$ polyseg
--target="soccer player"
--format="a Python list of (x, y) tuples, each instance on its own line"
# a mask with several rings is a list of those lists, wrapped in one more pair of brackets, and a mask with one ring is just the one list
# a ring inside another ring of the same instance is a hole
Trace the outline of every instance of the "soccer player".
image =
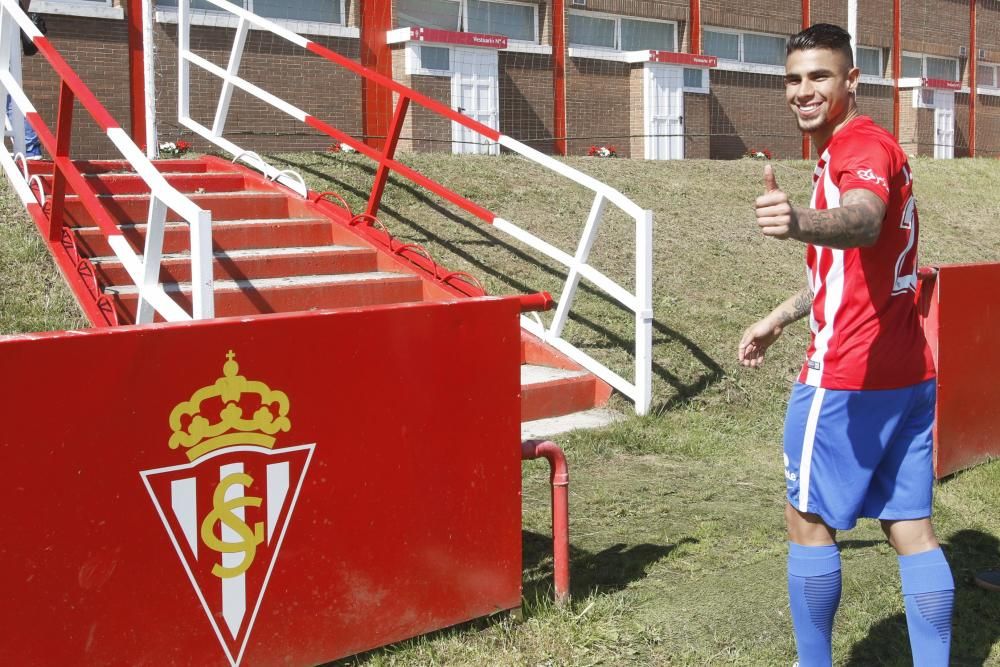
[(913, 663), (918, 667), (948, 664), (954, 586), (952, 574), (931, 525), (932, 480), (932, 432), (936, 389), (932, 356), (921, 329), (915, 304), (918, 227), (911, 172), (905, 155), (892, 136), (859, 113), (855, 97), (861, 71), (853, 65), (849, 33), (836, 26), (818, 23), (793, 37), (787, 45), (785, 98), (801, 130), (809, 135), (820, 156), (813, 178), (814, 186), (810, 208), (795, 206), (778, 186), (770, 165), (764, 167), (765, 193), (755, 200), (756, 221), (764, 236), (805, 242), (807, 285), (745, 331), (737, 350), (741, 365), (756, 368), (764, 361), (765, 353), (789, 324), (808, 315), (812, 336), (806, 360), (790, 395), (784, 430), (784, 456), (787, 497), (785, 514), (789, 540), (788, 589), (800, 667), (831, 665), (831, 629), (841, 594), (841, 564), (836, 531), (852, 529), (859, 517), (877, 518), (898, 557)]

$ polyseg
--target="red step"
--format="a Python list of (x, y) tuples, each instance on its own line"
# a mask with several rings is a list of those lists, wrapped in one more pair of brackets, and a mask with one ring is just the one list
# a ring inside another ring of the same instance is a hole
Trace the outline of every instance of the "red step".
[[(284, 193), (275, 191), (240, 191), (242, 192), (190, 194), (189, 199), (202, 209), (210, 211), (213, 220), (232, 220), (287, 217), (303, 207), (294, 205)], [(100, 199), (112, 217), (121, 224), (146, 222), (150, 198), (142, 193), (121, 195), (99, 195)], [(77, 195), (67, 195), (65, 205), (65, 220), (69, 226), (92, 226), (94, 222)], [(167, 210), (167, 221), (180, 221), (180, 217), (174, 210)]]
[[(415, 275), (384, 272), (371, 272), (358, 274), (324, 275), (232, 281), (219, 281), (215, 283), (215, 313), (217, 317), (335, 308), (367, 306), (421, 301), (423, 291), (421, 280)], [(105, 287), (105, 293), (113, 297), (125, 322), (134, 322), (138, 297), (138, 288), (134, 285)], [(164, 288), (187, 312), (191, 310), (190, 283), (164, 284)]]
[(521, 421), (529, 421), (549, 417), (560, 416), (593, 408), (597, 403), (599, 387), (596, 377), (583, 370), (574, 370), (526, 364), (522, 366), (521, 411)]
[[(164, 173), (165, 180), (179, 192), (193, 194), (244, 191), (246, 187), (245, 178), (240, 174), (220, 172), (202, 173)], [(149, 186), (138, 174), (110, 173), (85, 174), (86, 182), (100, 195), (148, 194), (150, 190)], [(51, 195), (53, 175), (46, 175), (42, 177), (47, 195)]]
[[(376, 251), (370, 248), (338, 245), (316, 245), (318, 246), (260, 248), (214, 252), (214, 280), (226, 280), (271, 278), (287, 276), (356, 273), (375, 271), (378, 263)], [(161, 261), (160, 281), (170, 283), (191, 281), (190, 252), (165, 254)], [(100, 282), (107, 285), (128, 284), (131, 280), (117, 256), (92, 258)]]
[[(355, 243), (357, 239), (341, 229), (334, 228), (329, 220), (321, 218), (268, 218), (253, 220), (212, 221), (213, 250), (224, 251), (254, 248), (280, 247), (286, 245), (305, 246), (326, 245), (350, 239)], [(114, 254), (101, 230), (96, 227), (86, 227), (73, 230), (82, 254), (88, 257), (110, 256)], [(190, 250), (190, 232), (187, 223), (168, 223), (165, 227), (163, 253), (183, 252)], [(138, 252), (142, 253), (147, 225), (120, 225), (123, 235)]]

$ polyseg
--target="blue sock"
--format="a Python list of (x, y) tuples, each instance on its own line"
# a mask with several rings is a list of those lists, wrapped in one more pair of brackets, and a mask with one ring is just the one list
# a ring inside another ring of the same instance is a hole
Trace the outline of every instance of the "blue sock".
[(915, 667), (935, 667), (948, 665), (950, 648), (954, 583), (951, 571), (943, 552), (939, 547), (932, 550), (898, 557), (912, 658)]
[(824, 667), (832, 665), (831, 635), (834, 617), (840, 600), (841, 590), (841, 567), (840, 554), (837, 545), (806, 546), (789, 542), (788, 567), (788, 585), (791, 611), (800, 667)]

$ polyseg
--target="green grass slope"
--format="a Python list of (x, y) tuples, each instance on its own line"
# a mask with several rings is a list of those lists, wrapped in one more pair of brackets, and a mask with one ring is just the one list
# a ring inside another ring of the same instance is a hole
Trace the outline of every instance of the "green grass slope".
[[(614, 186), (654, 214), (654, 409), (652, 415), (557, 439), (570, 457), (573, 604), (564, 610), (552, 606), (547, 475), (543, 462), (526, 463), (524, 477), (525, 619), (472, 624), (381, 650), (352, 661), (370, 665), (791, 665), (795, 656), (785, 591), (781, 427), (788, 387), (797, 371), (809, 337), (803, 322), (789, 328), (760, 371), (743, 370), (735, 362), (735, 346), (743, 329), (804, 283), (801, 244), (762, 239), (753, 223), (752, 200), (763, 191), (761, 162), (652, 162), (571, 158), (568, 163)], [(1000, 596), (973, 588), (970, 575), (980, 567), (1000, 567), (1000, 463), (994, 462), (952, 477), (937, 487), (936, 524), (958, 581), (953, 665), (1000, 665)], [(546, 290), (558, 298), (564, 275), (529, 250), (408, 182), (392, 178), (379, 217), (402, 240), (424, 244), (441, 264), (477, 275), (494, 294)], [(403, 161), (572, 254), (592, 200), (590, 193), (517, 158), (404, 155)], [(921, 217), (921, 264), (1000, 261), (1000, 161), (913, 161)], [(843, 535), (844, 595), (835, 630), (835, 661), (842, 665), (910, 665), (895, 557), (874, 522)], [(82, 318), (10, 188), (3, 189), (0, 228), (0, 333), (78, 327)], [(566, 336), (612, 368), (631, 378), (632, 315), (590, 285), (582, 285)], [(374, 173), (370, 163), (355, 154), (296, 154), (271, 157), (301, 172), (313, 189), (338, 191), (361, 211)], [(630, 221), (611, 210), (593, 250), (593, 264), (631, 290), (634, 271), (634, 229)], [(805, 162), (776, 162), (777, 181), (797, 202), (807, 202), (813, 165)], [(616, 407), (629, 412), (629, 402), (615, 398)]]

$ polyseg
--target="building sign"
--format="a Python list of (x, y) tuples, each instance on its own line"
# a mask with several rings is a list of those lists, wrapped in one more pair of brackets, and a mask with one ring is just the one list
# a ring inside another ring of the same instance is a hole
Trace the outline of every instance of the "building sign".
[(961, 90), (962, 86), (961, 82), (941, 79), (936, 79), (922, 78), (922, 87), (928, 88), (950, 90)]
[(505, 49), (509, 45), (507, 36), (466, 32), (457, 32), (438, 29), (410, 27), (410, 40), (429, 42), (461, 46), (468, 46), (498, 49)]
[(717, 67), (718, 63), (718, 59), (713, 56), (698, 55), (685, 53), (664, 51), (650, 51), (649, 62), (675, 64), (691, 67), (703, 67), (710, 68)]

